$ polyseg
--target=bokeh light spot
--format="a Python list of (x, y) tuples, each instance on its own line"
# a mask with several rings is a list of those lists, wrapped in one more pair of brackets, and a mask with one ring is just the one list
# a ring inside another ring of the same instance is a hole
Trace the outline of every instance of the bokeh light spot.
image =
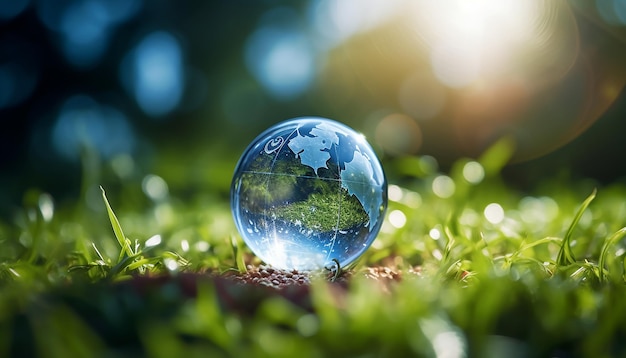
[(38, 204), (42, 217), (45, 222), (51, 222), (54, 212), (54, 204), (52, 196), (49, 194), (45, 193), (39, 196)]
[(535, 223), (539, 222), (546, 223), (550, 222), (558, 216), (559, 210), (558, 204), (551, 198), (547, 197), (542, 197), (538, 198), (529, 196), (523, 198), (519, 203), (520, 217), (526, 222), (531, 223)]
[(178, 106), (184, 90), (184, 74), (182, 50), (176, 38), (166, 31), (156, 31), (143, 38), (131, 55), (131, 67), (130, 82), (126, 81), (141, 109), (147, 114), (154, 117), (159, 117), (168, 114)]
[(398, 229), (404, 227), (407, 221), (406, 215), (400, 210), (394, 210), (389, 213), (389, 218), (388, 218), (391, 225)]
[(294, 28), (275, 26), (262, 26), (253, 33), (245, 45), (245, 60), (248, 68), (260, 84), (275, 98), (281, 100), (289, 100), (295, 98), (304, 92), (310, 86), (314, 79), (316, 71), (315, 55), (310, 40), (300, 31)]
[(473, 210), (469, 208), (465, 208), (461, 214), (459, 218), (459, 223), (460, 223), (467, 226), (474, 227), (478, 225), (479, 224), (480, 216)]
[(432, 185), (432, 189), (435, 195), (439, 196), (441, 198), (448, 198), (452, 196), (455, 192), (456, 188), (454, 181), (449, 177), (445, 175), (441, 175), (436, 177), (433, 181)]
[(422, 199), (419, 193), (411, 191), (409, 191), (404, 195), (403, 204), (407, 205), (409, 207), (414, 209), (419, 207), (422, 203)]
[(146, 239), (145, 245), (146, 247), (150, 247), (159, 245), (162, 241), (162, 239), (160, 235), (154, 235), (147, 240)]
[(201, 252), (205, 252), (209, 250), (210, 246), (210, 245), (208, 242), (204, 241), (197, 241), (194, 246), (197, 251)]
[(68, 41), (75, 45), (84, 45), (89, 43), (102, 41), (108, 26), (106, 19), (105, 9), (97, 2), (91, 1), (73, 2), (63, 14), (61, 22), (61, 28)]
[(109, 23), (118, 24), (128, 20), (135, 16), (138, 13), (142, 6), (143, 2), (142, 0), (88, 0), (97, 2), (105, 9), (104, 13)]
[(305, 314), (300, 317), (296, 322), (296, 327), (298, 331), (302, 336), (307, 337), (313, 336), (318, 331), (319, 327), (319, 320), (317, 316), (313, 314)]
[[(109, 27), (119, 24), (130, 19), (137, 14), (141, 8), (143, 0), (66, 0), (62, 1), (54, 0), (36, 0), (34, 4), (39, 18), (48, 29), (55, 31), (63, 32), (63, 28), (67, 12), (78, 11), (89, 17), (89, 19), (98, 21), (98, 24)], [(17, 2), (13, 0), (10, 2)], [(18, 2), (24, 0), (17, 0)]]
[(121, 178), (128, 178), (133, 172), (135, 168), (135, 163), (132, 157), (128, 153), (124, 153), (114, 157), (111, 161), (111, 166), (114, 172)]
[(45, 0), (40, 0), (35, 3), (37, 13), (41, 21), (47, 28), (60, 34), (62, 39), (58, 44), (67, 61), (74, 66), (85, 68), (90, 68), (96, 65), (103, 56), (107, 49), (110, 37), (116, 26), (134, 16), (141, 7), (142, 0), (71, 0), (67, 1)]
[(377, 143), (389, 154), (394, 155), (416, 154), (421, 146), (422, 142), (422, 133), (418, 124), (413, 118), (403, 114), (394, 113), (386, 116), (380, 121), (376, 128), (375, 137)]
[(484, 210), (484, 215), (487, 220), (488, 221), (493, 224), (497, 224), (501, 223), (504, 219), (505, 215), (502, 206), (496, 203), (492, 203), (488, 205), (487, 205)]
[(168, 270), (171, 271), (177, 271), (179, 267), (178, 263), (176, 260), (169, 258), (167, 258), (163, 260), (163, 262)]
[(393, 185), (389, 185), (388, 190), (388, 196), (389, 200), (395, 201), (398, 202), (402, 200), (403, 194), (402, 190), (399, 186), (395, 185), (391, 184)]
[(324, 46), (328, 48), (333, 47), (353, 36), (373, 28), (380, 24), (394, 14), (401, 2), (397, 1), (359, 0), (344, 0), (340, 1), (328, 0), (312, 0), (309, 6), (310, 21), (320, 37)]
[(167, 197), (168, 193), (168, 187), (166, 182), (159, 176), (152, 174), (145, 176), (142, 182), (142, 188), (145, 194), (152, 199), (156, 201), (161, 200)]
[(99, 104), (90, 97), (83, 95), (77, 95), (67, 100), (62, 107), (51, 134), (53, 144), (58, 153), (70, 160), (78, 160), (82, 151), (89, 149), (94, 151), (104, 158), (108, 159), (117, 154), (129, 153), (133, 150), (135, 141), (133, 132), (124, 114), (111, 107)]
[(73, 2), (62, 15), (61, 20), (60, 28), (64, 36), (63, 51), (68, 61), (74, 65), (82, 67), (87, 67), (96, 63), (103, 54), (108, 43), (109, 33), (108, 24), (106, 21), (105, 9), (98, 2), (92, 1)]
[(419, 319), (419, 325), (432, 346), (435, 357), (444, 358), (467, 358), (467, 341), (463, 333), (452, 323), (438, 316)]
[(436, 158), (432, 156), (428, 155), (424, 155), (419, 158), (419, 165), (421, 170), (426, 174), (431, 174), (435, 173), (438, 169), (439, 168), (439, 164)]
[(473, 184), (477, 184), (481, 182), (484, 178), (485, 173), (483, 166), (479, 163), (475, 161), (469, 161), (464, 165), (463, 170), (463, 177), (469, 182)]
[(440, 230), (436, 228), (432, 228), (429, 232), (429, 236), (434, 240), (439, 240), (441, 237), (441, 232)]

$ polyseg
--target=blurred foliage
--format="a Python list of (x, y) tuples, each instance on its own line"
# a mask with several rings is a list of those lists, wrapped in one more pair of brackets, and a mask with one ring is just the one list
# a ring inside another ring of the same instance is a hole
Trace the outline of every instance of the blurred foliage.
[[(477, 161), (461, 159), (448, 174), (440, 171), (433, 157), (403, 158), (389, 164), (390, 207), (380, 235), (354, 268), (347, 287), (315, 276), (311, 285), (298, 299), (269, 287), (235, 284), (224, 277), (229, 272), (245, 272), (245, 264), (260, 264), (238, 238), (230, 216), (227, 197), (216, 196), (212, 187), (196, 190), (193, 195), (162, 193), (155, 200), (155, 189), (133, 180), (99, 194), (99, 205), (87, 204), (87, 199), (61, 206), (47, 193), (32, 191), (24, 199), (24, 207), (10, 220), (1, 222), (0, 305), (0, 352), (9, 356), (108, 355), (135, 356), (208, 355), (221, 356), (438, 356), (619, 356), (626, 353), (623, 337), (626, 251), (623, 240), (626, 186), (619, 184), (597, 187), (587, 181), (567, 181), (548, 178), (531, 193), (517, 191), (506, 184), (499, 173), (506, 160), (506, 143), (497, 144)], [(366, 267), (383, 265), (403, 273), (400, 281), (387, 283), (363, 276)], [(454, 188), (452, 195), (441, 197), (434, 185), (441, 177), (448, 177)], [(467, 168), (483, 168), (484, 177), (470, 175)], [(494, 204), (502, 209), (502, 216), (488, 212)]]
[[(491, 79), (478, 85), (490, 98), (484, 98), (473, 88), (417, 88), (415, 93), (403, 89), (416, 87), (414, 70), (436, 83), (428, 63), (428, 55), (411, 24), (420, 22), (420, 11), (397, 11), (402, 1), (388, 2), (388, 10), (372, 1), (362, 6), (357, 0), (341, 5), (326, 0), (245, 2), (192, 0), (180, 5), (166, 1), (44, 0), (17, 0), (0, 4), (0, 117), (5, 125), (0, 135), (0, 215), (7, 216), (21, 206), (25, 191), (34, 188), (50, 193), (59, 200), (74, 200), (86, 192), (97, 202), (99, 184), (112, 190), (119, 182), (155, 174), (165, 179), (172, 191), (192, 193), (208, 184), (220, 195), (228, 193), (229, 174), (246, 144), (266, 127), (285, 119), (308, 115), (320, 115), (344, 122), (367, 136), (387, 165), (407, 154), (433, 155), (446, 170), (461, 157), (476, 157), (501, 134), (546, 141), (554, 148), (581, 134), (572, 144), (540, 159), (507, 167), (503, 174), (508, 182), (524, 188), (534, 185), (544, 174), (592, 177), (607, 184), (625, 175), (619, 154), (624, 104), (620, 83), (625, 36), (620, 1), (573, 2), (539, 2), (538, 9), (548, 6), (556, 16), (529, 23), (544, 27), (545, 42), (558, 44), (563, 37), (579, 39), (581, 62), (592, 72), (582, 79), (558, 80), (558, 90), (528, 94), (530, 104), (550, 103), (550, 110), (523, 111), (515, 100), (516, 87), (489, 87)], [(590, 102), (591, 98), (568, 97), (579, 92), (608, 96), (607, 109), (582, 111), (592, 117), (578, 116), (576, 104)], [(423, 111), (436, 103), (442, 106), (439, 118), (421, 118), (410, 110)], [(465, 134), (484, 144), (471, 150), (457, 138)], [(566, 72), (568, 66), (544, 66), (546, 76)], [(578, 33), (557, 30), (574, 20)], [(464, 114), (462, 128), (451, 122), (456, 113)], [(529, 63), (541, 62), (546, 56), (529, 56)], [(436, 92), (448, 100), (430, 101)], [(97, 171), (83, 167), (87, 163), (96, 163)], [(580, 134), (600, 116), (599, 124)], [(529, 88), (543, 84), (530, 78)], [(512, 76), (518, 79), (527, 77), (512, 70)], [(579, 57), (563, 59), (565, 64)], [(601, 164), (609, 157), (611, 165)]]

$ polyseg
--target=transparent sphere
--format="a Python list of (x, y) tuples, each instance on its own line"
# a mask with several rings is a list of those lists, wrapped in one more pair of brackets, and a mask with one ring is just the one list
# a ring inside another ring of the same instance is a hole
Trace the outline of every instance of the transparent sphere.
[(381, 165), (374, 152), (363, 136), (347, 126), (332, 120), (316, 117), (303, 117), (285, 121), (270, 128), (257, 137), (244, 152), (235, 170), (231, 191), (231, 206), (236, 226), (249, 248), (266, 264), (283, 269), (313, 270), (335, 266), (335, 259), (341, 267), (346, 267), (366, 251), (375, 238), (382, 224), (387, 205), (387, 182)]

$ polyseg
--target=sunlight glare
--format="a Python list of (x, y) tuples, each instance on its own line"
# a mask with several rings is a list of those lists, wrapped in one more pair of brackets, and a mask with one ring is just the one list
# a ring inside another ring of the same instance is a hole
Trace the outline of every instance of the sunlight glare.
[(533, 39), (538, 34), (536, 23), (538, 15), (536, 1), (492, 0), (445, 0), (436, 2), (415, 2), (416, 24), (418, 32), (431, 48), (431, 64), (438, 79), (447, 86), (455, 88), (465, 87), (479, 80), (495, 75), (508, 65), (516, 47)]

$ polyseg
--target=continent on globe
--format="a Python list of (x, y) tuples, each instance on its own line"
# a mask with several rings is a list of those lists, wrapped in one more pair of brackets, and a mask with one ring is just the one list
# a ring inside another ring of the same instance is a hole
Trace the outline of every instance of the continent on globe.
[[(380, 184), (375, 177), (370, 158), (362, 154), (360, 148), (356, 146), (353, 153), (353, 160), (345, 163), (345, 170), (340, 170), (341, 186), (348, 191), (350, 195), (355, 195), (370, 218), (369, 230), (374, 227), (378, 221), (379, 211), (383, 199)], [(325, 123), (321, 123), (312, 128), (309, 135), (302, 135), (298, 127), (297, 131), (298, 135), (288, 141), (287, 145), (300, 160), (302, 164), (311, 167), (317, 175), (319, 167), (328, 169), (327, 163), (331, 156), (330, 151), (333, 145), (339, 145), (339, 137), (332, 126)], [(371, 185), (371, 181), (376, 182), (376, 186)]]
[[(345, 169), (341, 171), (341, 186), (348, 190), (349, 194), (355, 195), (360, 202), (370, 218), (370, 222), (368, 226), (371, 231), (378, 221), (380, 208), (383, 203), (382, 187), (373, 174), (374, 173), (370, 159), (363, 155), (358, 148), (354, 153), (354, 159), (350, 162), (345, 163)], [(377, 185), (373, 186), (370, 184), (373, 180)]]
[(311, 167), (317, 173), (319, 168), (328, 168), (326, 163), (331, 157), (329, 150), (333, 144), (338, 145), (339, 139), (333, 129), (323, 123), (318, 125), (310, 131), (310, 136), (302, 135), (298, 132), (298, 136), (289, 141), (288, 146), (301, 161), (302, 164)]

